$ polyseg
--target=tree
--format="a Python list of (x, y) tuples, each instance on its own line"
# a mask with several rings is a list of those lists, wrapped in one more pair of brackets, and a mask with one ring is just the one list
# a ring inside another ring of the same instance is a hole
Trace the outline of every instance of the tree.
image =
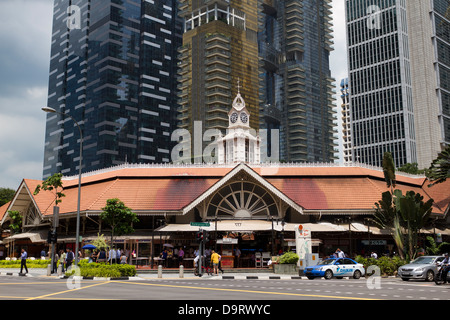
[(426, 171), (422, 169), (422, 170), (418, 168), (418, 164), (416, 163), (406, 163), (406, 164), (399, 168), (398, 167), (398, 171), (405, 172), (405, 173), (418, 175), (419, 174), (424, 174), (425, 172)]
[(55, 190), (55, 205), (57, 205), (62, 202), (61, 198), (66, 196), (65, 195), (62, 191), (58, 191), (59, 188), (63, 189), (62, 180), (62, 174), (60, 173), (56, 173), (45, 180), (42, 185), (37, 185), (37, 186), (33, 194), (36, 195), (42, 190), (48, 191), (52, 191)]
[(0, 188), (0, 207), (9, 202), (13, 199), (15, 194), (15, 190), (8, 188)]
[(382, 165), (385, 179), (388, 188), (391, 188), (391, 193), (393, 192), (393, 188), (395, 188), (396, 184), (395, 167), (393, 158), (391, 153), (389, 152), (385, 152), (383, 156)]
[(428, 254), (433, 255), (438, 255), (441, 251), (441, 249), (443, 246), (450, 245), (450, 243), (446, 242), (443, 242), (438, 245), (434, 238), (430, 236), (427, 236), (427, 239), (430, 244), (430, 247), (426, 247)]
[(100, 218), (106, 223), (110, 225), (111, 229), (111, 246), (113, 243), (114, 235), (118, 235), (118, 236), (134, 232), (132, 225), (132, 223), (140, 222), (133, 211), (130, 208), (126, 207), (124, 203), (117, 198), (113, 199), (108, 199), (105, 207), (101, 209), (104, 211), (100, 214)]
[(22, 227), (22, 216), (19, 211), (8, 211), (8, 215), (11, 220), (9, 227), (13, 235), (14, 234), (19, 233)]
[(96, 248), (101, 250), (102, 249), (107, 249), (108, 247), (108, 246), (105, 239), (103, 233), (101, 236), (99, 233), (97, 237), (92, 243)]
[(393, 195), (390, 191), (385, 191), (382, 195), (382, 199), (375, 204), (375, 212), (373, 220), (377, 226), (381, 229), (393, 229), (393, 238), (398, 248), (399, 254), (402, 259), (404, 258), (404, 243), (401, 229), (400, 216), (398, 209), (397, 211), (398, 205), (399, 194), (401, 194), (401, 190), (395, 190)]
[(411, 260), (416, 256), (417, 252), (418, 234), (428, 221), (432, 208), (433, 201), (431, 198), (426, 202), (423, 201), (423, 196), (413, 191), (409, 191), (404, 195), (397, 189), (392, 197), (389, 191), (382, 194), (382, 200), (375, 204), (375, 209), (374, 222), (382, 229), (390, 228), (394, 231), (393, 238), (398, 248), (400, 257), (403, 258), (405, 252)]
[(400, 196), (400, 211), (402, 219), (403, 227), (407, 231), (405, 235), (406, 239), (409, 256), (410, 259), (414, 259), (417, 253), (418, 236), (420, 231), (428, 221), (432, 210), (433, 199), (430, 199), (426, 202), (423, 201), (423, 196), (420, 194), (413, 191), (408, 191), (405, 196)]
[(450, 146), (447, 146), (438, 156), (432, 163), (430, 167), (426, 172), (426, 177), (430, 180), (431, 184), (429, 184), (430, 187), (436, 184), (443, 183), (446, 179), (450, 177)]

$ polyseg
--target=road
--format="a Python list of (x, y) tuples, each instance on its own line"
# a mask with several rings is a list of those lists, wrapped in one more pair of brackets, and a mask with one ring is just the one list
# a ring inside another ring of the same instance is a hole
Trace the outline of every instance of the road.
[(216, 300), (227, 301), (241, 301), (298, 300), (333, 300), (337, 301), (350, 300), (450, 300), (450, 284), (438, 286), (433, 283), (414, 281), (404, 282), (396, 278), (379, 278), (379, 283), (372, 282), (368, 283), (366, 279), (339, 279), (326, 280), (322, 279), (308, 280), (251, 280), (243, 279), (235, 280), (187, 278), (183, 279), (156, 279), (109, 281), (83, 280), (76, 282), (63, 279), (51, 279), (43, 277), (13, 277), (1, 276), (0, 281), (0, 300), (147, 300), (210, 301)]

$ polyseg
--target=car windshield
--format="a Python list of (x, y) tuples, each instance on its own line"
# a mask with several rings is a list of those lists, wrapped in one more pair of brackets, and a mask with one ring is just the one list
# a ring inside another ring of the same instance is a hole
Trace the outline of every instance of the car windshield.
[(411, 264), (429, 264), (433, 263), (433, 262), (435, 258), (436, 257), (418, 257), (418, 258), (411, 262)]
[(334, 259), (327, 259), (318, 264), (321, 265), (330, 265), (334, 263), (334, 261), (337, 261)]

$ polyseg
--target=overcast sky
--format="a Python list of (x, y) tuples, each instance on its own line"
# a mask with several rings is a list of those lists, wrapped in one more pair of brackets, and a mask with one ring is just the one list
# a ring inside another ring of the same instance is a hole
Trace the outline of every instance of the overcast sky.
[[(23, 179), (42, 179), (42, 173), (46, 115), (41, 109), (47, 103), (50, 50), (52, 27), (53, 0), (0, 0), (0, 187), (17, 189)], [(344, 0), (333, 0), (334, 45), (335, 49), (331, 57), (332, 76), (336, 79), (336, 86), (340, 84), (340, 79), (347, 76), (346, 44), (344, 6)], [(336, 98), (339, 99), (339, 92), (336, 88)]]

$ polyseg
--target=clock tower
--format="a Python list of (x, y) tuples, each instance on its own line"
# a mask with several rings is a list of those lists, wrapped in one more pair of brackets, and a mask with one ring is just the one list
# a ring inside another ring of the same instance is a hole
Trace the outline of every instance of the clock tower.
[(239, 84), (238, 87), (238, 93), (233, 102), (232, 107), (228, 115), (229, 117), (229, 124), (226, 136), (218, 139), (218, 164), (238, 163), (242, 162), (251, 164), (260, 163), (260, 137), (256, 135), (256, 131), (250, 128), (250, 114), (247, 109), (244, 100), (239, 91)]

